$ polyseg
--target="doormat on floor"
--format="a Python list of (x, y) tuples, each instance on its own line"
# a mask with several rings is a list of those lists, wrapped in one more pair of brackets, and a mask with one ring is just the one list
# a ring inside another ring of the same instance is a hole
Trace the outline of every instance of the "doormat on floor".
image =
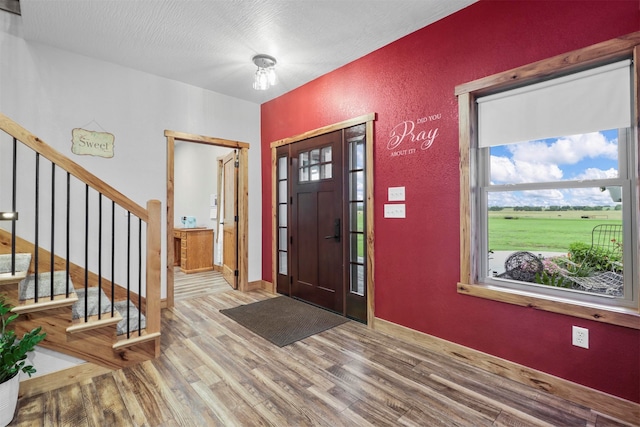
[(250, 304), (222, 310), (220, 312), (263, 338), (280, 347), (284, 346), (334, 327), (346, 322), (347, 318), (289, 297), (281, 296)]

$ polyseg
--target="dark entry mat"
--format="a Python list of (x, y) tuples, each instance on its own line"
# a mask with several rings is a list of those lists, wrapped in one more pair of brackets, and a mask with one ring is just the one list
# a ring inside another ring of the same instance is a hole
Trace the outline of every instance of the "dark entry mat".
[(346, 322), (348, 319), (328, 311), (288, 297), (281, 296), (229, 309), (220, 310), (220, 312), (260, 336), (280, 347), (284, 346), (334, 327)]

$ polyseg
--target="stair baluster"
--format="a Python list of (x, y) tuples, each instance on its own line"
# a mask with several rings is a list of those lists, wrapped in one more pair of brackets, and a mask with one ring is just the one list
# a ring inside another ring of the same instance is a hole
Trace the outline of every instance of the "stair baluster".
[[(16, 215), (17, 209), (16, 205), (17, 189), (16, 191), (17, 183), (17, 140), (14, 136), (13, 141), (13, 148), (12, 159), (13, 163), (12, 182), (12, 212)], [(12, 219), (11, 230), (12, 228), (11, 253), (11, 275), (15, 277), (16, 269), (15, 271), (16, 251), (16, 241), (15, 237), (16, 229), (16, 221), (17, 217), (14, 215)]]
[(50, 249), (51, 247), (50, 256), (50, 293), (52, 300), (54, 297), (54, 282), (55, 250), (54, 251), (55, 245), (55, 198), (55, 164), (51, 162), (51, 228)]
[[(115, 280), (115, 202), (112, 200), (111, 219), (112, 219), (111, 224), (112, 233), (111, 246), (111, 284), (116, 283)], [(112, 302), (115, 300), (115, 287), (111, 285), (111, 293), (110, 297)], [(113, 318), (115, 310), (115, 304), (112, 303), (111, 307), (111, 315)]]
[(34, 243), (35, 247), (34, 258), (35, 262), (34, 267), (34, 302), (38, 304), (39, 298), (39, 224), (39, 164), (40, 154), (36, 151), (35, 158), (35, 209), (34, 207), (35, 222)]
[(87, 183), (85, 186), (85, 228), (84, 261), (85, 265), (84, 272), (84, 301), (85, 305), (84, 316), (84, 321), (87, 322), (88, 320), (88, 298), (89, 294), (88, 290), (89, 274), (89, 260), (88, 256), (89, 252), (89, 186)]
[(70, 186), (70, 182), (71, 174), (67, 171), (66, 190), (66, 245), (65, 268), (66, 272), (65, 277), (65, 292), (66, 298), (69, 298), (70, 292), (70, 228), (71, 203)]
[[(102, 193), (99, 193), (98, 204), (99, 208), (98, 209), (98, 288), (102, 290)], [(98, 292), (98, 307), (102, 307), (102, 292)], [(98, 319), (100, 320), (102, 317), (102, 310), (98, 310)]]

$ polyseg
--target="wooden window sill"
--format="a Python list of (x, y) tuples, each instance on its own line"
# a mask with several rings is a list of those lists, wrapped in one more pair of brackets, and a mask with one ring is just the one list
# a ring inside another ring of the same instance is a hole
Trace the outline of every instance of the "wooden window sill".
[(595, 304), (581, 303), (555, 297), (541, 296), (537, 294), (522, 291), (503, 288), (490, 285), (458, 283), (457, 287), (458, 293), (503, 302), (539, 310), (548, 311), (610, 324), (636, 329), (640, 329), (640, 313), (636, 310), (625, 308), (615, 308)]

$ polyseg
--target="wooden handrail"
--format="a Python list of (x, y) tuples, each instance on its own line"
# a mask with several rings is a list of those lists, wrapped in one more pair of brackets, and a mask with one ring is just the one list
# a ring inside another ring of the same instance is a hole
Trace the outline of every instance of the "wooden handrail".
[(144, 221), (148, 223), (148, 213), (144, 208), (121, 193), (106, 183), (102, 180), (45, 143), (45, 142), (28, 131), (4, 114), (0, 113), (0, 129), (18, 140), (75, 177), (80, 180)]

